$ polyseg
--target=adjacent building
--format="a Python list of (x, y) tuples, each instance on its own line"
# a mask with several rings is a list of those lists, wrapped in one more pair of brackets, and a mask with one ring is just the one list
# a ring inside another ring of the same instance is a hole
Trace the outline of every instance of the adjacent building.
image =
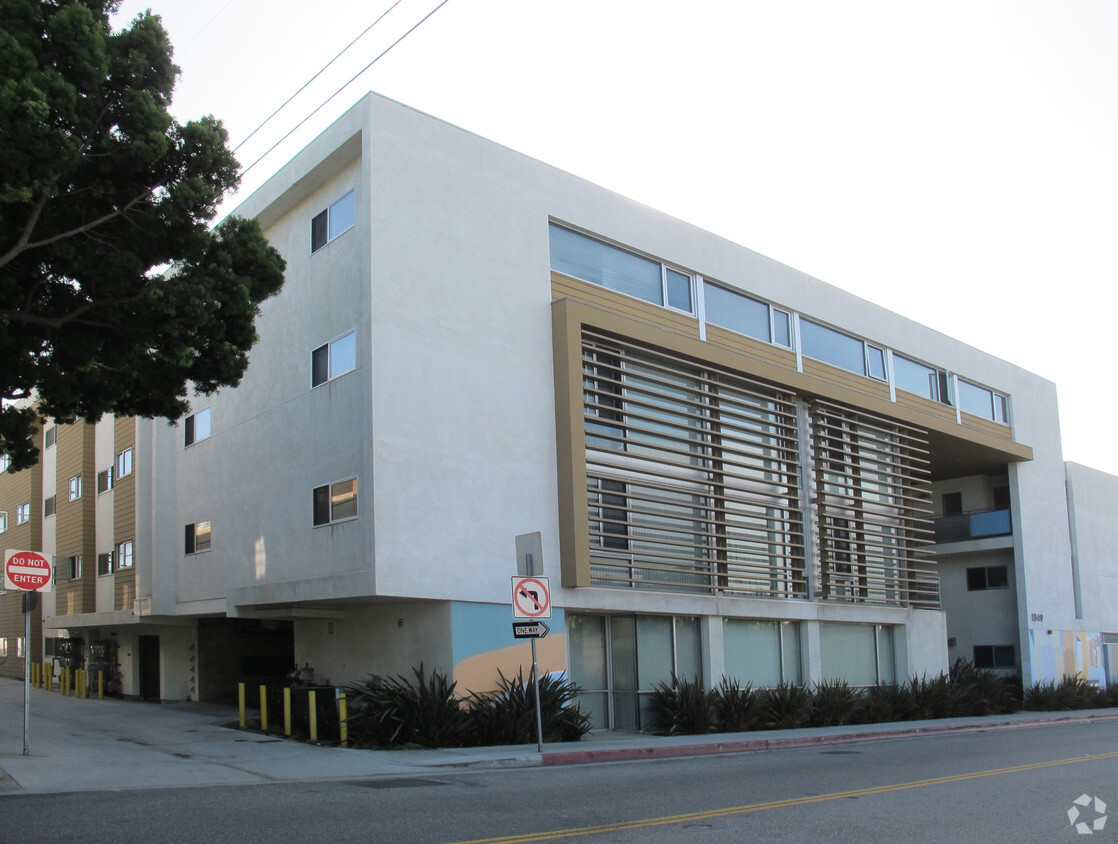
[[(392, 101), (369, 94), (275, 175), (237, 211), (256, 218), (288, 262), (285, 290), (264, 305), (249, 371), (238, 388), (197, 399), (181, 423), (127, 419), (47, 427), (41, 467), (0, 479), (0, 508), (31, 507), (26, 525), (9, 523), (6, 547), (40, 546), (56, 558), (59, 582), (43, 604), (44, 653), (74, 652), (114, 666), (121, 693), (155, 699), (228, 700), (239, 680), (270, 680), (309, 663), (319, 682), (342, 683), (372, 674), (406, 674), (419, 665), (451, 674), (462, 689), (482, 690), (526, 663), (528, 645), (512, 638), (510, 608), (515, 536), (539, 531), (555, 610), (540, 648), (542, 669), (568, 673), (601, 727), (640, 728), (646, 693), (673, 675), (765, 685), (843, 678), (861, 685), (941, 672), (958, 657), (1037, 679), (1082, 671), (1101, 682), (1115, 677), (1106, 653), (1118, 632), (1109, 502), (1118, 500), (1118, 479), (1062, 462), (1054, 384), (744, 248)], [(0, 609), (7, 636), (9, 599)]]

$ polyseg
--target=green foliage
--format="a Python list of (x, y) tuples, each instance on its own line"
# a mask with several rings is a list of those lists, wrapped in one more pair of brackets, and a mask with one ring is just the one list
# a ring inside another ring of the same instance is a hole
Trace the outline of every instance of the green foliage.
[(1112, 687), (1102, 690), (1095, 687), (1079, 676), (1069, 676), (1065, 675), (1060, 682), (1042, 681), (1036, 683), (1024, 692), (1024, 708), (1034, 711), (1065, 711), (1108, 706), (1112, 704), (1111, 691)]
[(345, 688), (352, 711), (348, 713), (349, 734), (357, 744), (381, 746), (459, 747), (469, 743), (469, 728), (467, 712), (455, 694), (456, 684), (439, 672), (432, 672), (428, 677), (422, 664), (413, 671), (415, 683), (403, 677), (385, 678), (370, 676), (367, 680)]
[(951, 667), (950, 682), (952, 693), (952, 715), (956, 717), (963, 716), (984, 716), (1014, 712), (1019, 709), (1020, 699), (1015, 690), (1017, 685), (1011, 679), (989, 670), (976, 668), (971, 662), (960, 659)]
[(763, 689), (758, 692), (762, 721), (766, 729), (790, 729), (803, 727), (807, 725), (811, 717), (813, 702), (813, 693), (808, 689), (792, 682), (784, 682), (774, 687)]
[(846, 680), (835, 679), (816, 684), (809, 722), (811, 726), (835, 726), (849, 723), (856, 718), (861, 706), (862, 695), (858, 689), (853, 687)]
[(880, 684), (863, 689), (861, 703), (856, 718), (859, 723), (885, 723), (905, 720), (910, 718), (915, 704), (911, 688), (906, 684)]
[(712, 693), (716, 724), (716, 729), (721, 732), (739, 732), (757, 729), (761, 726), (761, 710), (758, 695), (748, 683), (743, 689), (737, 680), (723, 677), (718, 686)]
[[(499, 670), (500, 680), (498, 689), (491, 692), (470, 694), (467, 704), (472, 742), (484, 745), (517, 744), (534, 743), (538, 739), (534, 685), (530, 680), (525, 681), (522, 668), (514, 678), (507, 678)], [(590, 730), (589, 718), (575, 702), (580, 689), (564, 679), (550, 674), (544, 674), (539, 679), (540, 701), (540, 718), (544, 741), (555, 742), (577, 741)]]
[[(168, 113), (178, 69), (159, 17), (144, 12), (126, 28), (113, 32), (108, 21), (117, 0), (4, 0), (0, 36), (0, 327), (0, 400), (39, 399), (38, 413), (58, 419), (96, 421), (103, 413), (178, 418), (185, 412), (188, 382), (204, 393), (237, 384), (246, 369), (260, 303), (282, 287), (284, 263), (253, 221), (231, 219), (210, 231), (221, 197), (238, 183), (237, 167), (221, 123), (210, 116), (180, 125)], [(37, 413), (0, 406), (0, 451), (11, 456), (13, 471), (35, 464)]]
[(655, 685), (649, 700), (649, 709), (652, 721), (651, 726), (654, 731), (664, 735), (703, 734), (713, 732), (716, 727), (714, 697), (698, 678), (691, 680), (677, 678), (673, 675), (671, 684), (663, 683)]

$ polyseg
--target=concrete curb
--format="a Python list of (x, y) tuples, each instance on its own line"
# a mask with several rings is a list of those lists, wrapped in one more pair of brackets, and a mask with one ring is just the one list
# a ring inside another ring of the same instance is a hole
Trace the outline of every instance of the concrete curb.
[(546, 766), (608, 762), (754, 752), (856, 743), (886, 739), (909, 738), (948, 732), (964, 733), (1001, 729), (1052, 725), (1118, 719), (1118, 714), (1109, 713), (1096, 715), (1077, 713), (1062, 717), (1007, 720), (976, 723), (937, 725), (819, 736), (807, 736), (772, 739), (748, 739), (679, 745), (649, 746), (542, 753), (542, 764)]

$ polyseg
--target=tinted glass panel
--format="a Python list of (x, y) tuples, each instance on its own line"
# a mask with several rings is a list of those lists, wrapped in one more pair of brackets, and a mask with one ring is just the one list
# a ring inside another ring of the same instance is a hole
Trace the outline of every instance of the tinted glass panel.
[(865, 362), (862, 341), (810, 321), (801, 319), (801, 346), (804, 355), (858, 374), (865, 374)]
[(1007, 567), (1003, 566), (992, 566), (987, 569), (987, 584), (989, 589), (1004, 588), (1008, 587), (1008, 580)]
[(351, 191), (332, 205), (329, 210), (329, 228), (328, 236), (331, 241), (355, 225), (355, 193)]
[(674, 308), (688, 312), (692, 311), (691, 298), (691, 277), (668, 268), (666, 275), (668, 305)]
[(766, 342), (770, 342), (769, 315), (769, 307), (761, 302), (708, 283), (704, 287), (706, 320), (711, 323)]
[(197, 413), (194, 418), (195, 424), (194, 428), (195, 440), (200, 440), (210, 436), (211, 432), (211, 410), (207, 408)]
[(959, 379), (958, 386), (959, 406), (962, 411), (987, 419), (993, 420), (993, 413), (992, 394), (989, 390)]
[(325, 246), (328, 240), (327, 212), (323, 211), (312, 219), (312, 253)]
[(789, 314), (773, 308), (772, 313), (773, 333), (772, 342), (787, 348), (791, 347), (791, 341), (790, 318)]
[(195, 533), (194, 537), (195, 543), (195, 551), (202, 551), (209, 550), (211, 546), (211, 525), (210, 521), (202, 521), (195, 524)]
[(879, 380), (886, 380), (885, 370), (884, 353), (882, 349), (867, 344), (868, 375)]
[(355, 332), (350, 332), (332, 343), (330, 349), (330, 359), (329, 372), (331, 379), (355, 368), (356, 354)]
[(660, 264), (553, 225), (550, 229), (551, 268), (559, 272), (657, 304), (662, 304), (661, 275)]
[(355, 478), (347, 481), (340, 482), (332, 485), (331, 490), (331, 512), (333, 521), (337, 521), (355, 517), (357, 513), (357, 482)]
[(968, 591), (978, 591), (986, 589), (986, 572), (985, 568), (969, 568), (966, 570), (967, 586)]
[(938, 389), (938, 375), (937, 370), (895, 354), (893, 360), (894, 380), (896, 388), (938, 401), (940, 397)]
[(313, 492), (313, 524), (317, 526), (330, 523), (330, 494), (328, 485), (323, 487), (315, 488)]
[(324, 346), (315, 349), (312, 353), (312, 386), (317, 386), (326, 382), (329, 378), (329, 346)]

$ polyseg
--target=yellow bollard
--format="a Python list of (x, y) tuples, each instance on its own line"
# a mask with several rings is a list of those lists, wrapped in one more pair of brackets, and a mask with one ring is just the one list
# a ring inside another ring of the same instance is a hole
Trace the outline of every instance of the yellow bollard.
[(238, 695), (239, 717), (239, 727), (243, 730), (246, 726), (245, 695), (245, 685), (243, 682), (238, 684)]
[(262, 731), (267, 732), (268, 728), (267, 697), (267, 689), (266, 685), (259, 685), (260, 705), (260, 726)]
[(32, 687), (38, 687), (38, 677), (39, 665), (33, 662), (31, 666), (31, 683)]
[(291, 716), (291, 691), (290, 687), (283, 688), (284, 724), (284, 735), (289, 737), (292, 735)]
[(316, 693), (313, 689), (308, 691), (309, 725), (310, 736), (309, 737), (311, 741), (317, 741), (317, 720), (316, 697)]
[(65, 696), (69, 696), (70, 684), (70, 667), (64, 665), (61, 688), (61, 693)]
[(80, 699), (86, 699), (88, 696), (87, 673), (87, 669), (77, 669), (77, 681), (76, 696)]
[(339, 732), (340, 744), (343, 748), (348, 746), (347, 711), (346, 696), (344, 692), (338, 692), (338, 699), (339, 721)]
[(99, 669), (98, 674), (98, 700), (103, 700), (104, 692), (104, 671)]

